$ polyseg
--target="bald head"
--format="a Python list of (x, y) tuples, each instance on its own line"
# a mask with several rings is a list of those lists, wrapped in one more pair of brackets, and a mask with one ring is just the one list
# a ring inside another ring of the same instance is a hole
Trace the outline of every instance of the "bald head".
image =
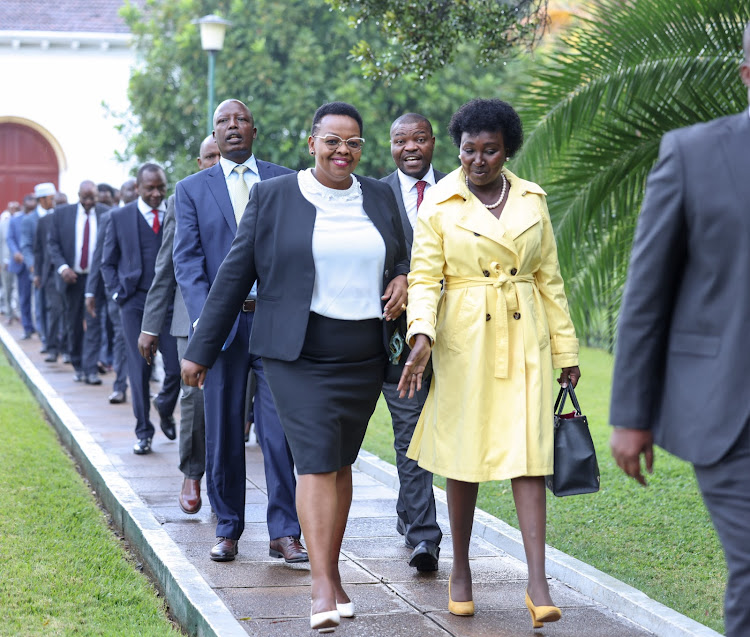
[(213, 136), (217, 143), (221, 156), (239, 164), (244, 163), (252, 154), (252, 146), (257, 134), (252, 114), (245, 104), (235, 99), (230, 99), (222, 102), (217, 108), (214, 115), (214, 127)]
[(90, 211), (94, 207), (98, 200), (98, 192), (97, 185), (92, 181), (86, 180), (80, 183), (78, 194), (80, 203), (86, 211)]
[(212, 134), (208, 136), (202, 141), (199, 152), (199, 156), (197, 159), (199, 170), (205, 170), (215, 165), (220, 160), (220, 154), (218, 146)]

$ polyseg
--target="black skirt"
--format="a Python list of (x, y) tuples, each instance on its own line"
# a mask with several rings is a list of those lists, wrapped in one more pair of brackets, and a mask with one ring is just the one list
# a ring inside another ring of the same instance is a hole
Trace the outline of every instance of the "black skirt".
[(384, 350), (381, 319), (354, 321), (332, 319), (311, 313), (300, 358), (292, 362), (263, 358), (264, 370), (282, 426), (291, 450), (298, 474), (324, 473), (338, 470), (356, 460), (370, 418), (376, 406), (382, 387), (386, 358)]

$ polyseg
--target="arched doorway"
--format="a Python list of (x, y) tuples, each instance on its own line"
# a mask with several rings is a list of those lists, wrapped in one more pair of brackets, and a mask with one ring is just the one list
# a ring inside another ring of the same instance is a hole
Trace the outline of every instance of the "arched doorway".
[(4, 209), (8, 202), (15, 200), (20, 202), (25, 195), (32, 192), (35, 185), (41, 182), (51, 182), (58, 186), (60, 169), (57, 154), (48, 140), (39, 132), (28, 126), (14, 122), (0, 122), (0, 212)]

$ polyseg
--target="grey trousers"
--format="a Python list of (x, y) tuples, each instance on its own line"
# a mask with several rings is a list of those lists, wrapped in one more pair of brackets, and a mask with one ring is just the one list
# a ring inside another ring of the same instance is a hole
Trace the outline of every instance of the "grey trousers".
[[(205, 472), (206, 456), (205, 433), (205, 419), (203, 390), (197, 387), (186, 386), (181, 380), (181, 387), (179, 399), (180, 411), (179, 454), (180, 459), (179, 468), (186, 478), (194, 480), (201, 480)], [(178, 357), (181, 361), (188, 344), (188, 337), (176, 337), (178, 353)]]
[(725, 633), (727, 637), (747, 637), (750, 624), (750, 531), (750, 423), (739, 439), (724, 458), (714, 465), (694, 467), (703, 498), (723, 547), (728, 568), (728, 578), (725, 599)]
[(436, 520), (436, 510), (433, 491), (433, 480), (432, 473), (420, 468), (416, 461), (407, 458), (406, 454), (420, 414), (430, 388), (425, 384), (413, 399), (399, 398), (396, 384), (385, 382), (382, 388), (392, 419), (397, 468), (400, 484), (397, 506), (397, 513), (405, 529), (405, 539), (408, 545), (414, 547), (422, 541), (429, 540), (439, 545), (442, 538), (442, 532)]
[(119, 307), (115, 301), (107, 299), (107, 310), (113, 326), (114, 337), (113, 350), (113, 365), (115, 373), (115, 379), (113, 385), (113, 390), (126, 393), (128, 387), (127, 364), (127, 356), (125, 346), (124, 335), (122, 327), (122, 321)]

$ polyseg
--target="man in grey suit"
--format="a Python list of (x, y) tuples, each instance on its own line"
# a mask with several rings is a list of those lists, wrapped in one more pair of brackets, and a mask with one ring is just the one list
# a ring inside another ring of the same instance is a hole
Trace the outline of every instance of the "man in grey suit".
[[(694, 465), (697, 481), (724, 550), (729, 572), (725, 601), (725, 627), (727, 637), (747, 635), (750, 618), (750, 400), (746, 377), (750, 347), (750, 211), (750, 110), (741, 113), (667, 133), (662, 139), (659, 158), (649, 177), (634, 244), (621, 313), (613, 385), (610, 421), (615, 428), (611, 440), (612, 453), (622, 470), (645, 486), (640, 455), (648, 472), (653, 470), (654, 443)], [(750, 96), (750, 22), (745, 29), (743, 44), (745, 57), (740, 74)]]
[[(431, 473), (419, 467), (417, 462), (405, 456), (429, 389), (429, 382), (423, 382), (422, 388), (413, 399), (400, 398), (396, 383), (385, 381), (382, 390), (391, 414), (400, 487), (397, 505), (397, 530), (404, 536), (405, 544), (414, 550), (408, 563), (419, 571), (437, 571), (442, 533), (437, 522)], [(445, 175), (433, 169), (431, 164), (435, 143), (431, 122), (421, 114), (407, 113), (396, 119), (390, 128), (391, 152), (398, 169), (383, 179), (394, 191), (399, 208), (406, 241), (407, 253), (410, 259), (413, 240), (413, 230), (424, 193)], [(401, 360), (405, 362), (409, 352), (403, 352)]]
[[(159, 337), (167, 317), (167, 310), (172, 301), (174, 306), (170, 332), (177, 340), (178, 358), (182, 358), (187, 347), (190, 325), (187, 309), (179, 287), (176, 282), (173, 259), (173, 250), (175, 231), (175, 196), (171, 195), (168, 200), (163, 229), (162, 244), (157, 257), (154, 277), (146, 299), (138, 344), (139, 351), (149, 364), (157, 353)], [(180, 400), (179, 468), (185, 477), (178, 500), (181, 509), (188, 514), (196, 514), (201, 507), (200, 483), (205, 471), (205, 429), (204, 406), (202, 389), (181, 384)], [(218, 163), (220, 156), (217, 143), (211, 134), (202, 141), (197, 162), (200, 170), (205, 170)]]

